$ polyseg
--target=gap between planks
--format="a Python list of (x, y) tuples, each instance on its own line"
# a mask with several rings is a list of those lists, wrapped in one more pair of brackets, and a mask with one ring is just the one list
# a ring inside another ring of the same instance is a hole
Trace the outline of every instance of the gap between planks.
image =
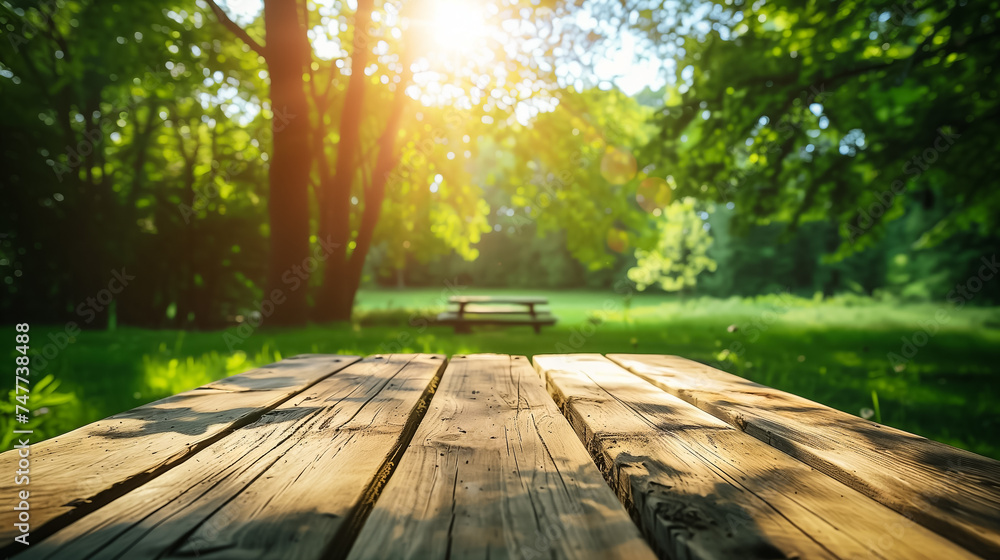
[(830, 408), (799, 396), (780, 391), (690, 360), (674, 356), (611, 354), (609, 358), (655, 386), (719, 418), (907, 517), (984, 557), (1000, 558), (1000, 462)]
[[(14, 495), (24, 488), (30, 492), (32, 529), (28, 536), (31, 546), (107, 504), (183, 463), (202, 450), (242, 427), (256, 421), (277, 406), (359, 359), (355, 356), (309, 354), (298, 356), (219, 380), (193, 390), (168, 397), (104, 419), (31, 446), (31, 484), (21, 487), (13, 485), (13, 478), (0, 485), (0, 495)], [(12, 542), (16, 532), (12, 522), (0, 525), (0, 539), (9, 544), (0, 549), (3, 557), (23, 551), (23, 545)], [(15, 450), (0, 454), (0, 469), (12, 473), (19, 458)]]
[(502, 355), (458, 355), (452, 359), (435, 396), (394, 476), (390, 479), (350, 553), (349, 560), (377, 558), (422, 559), (550, 558), (555, 559), (653, 559), (653, 554), (549, 396), (525, 357)]
[(661, 556), (684, 558), (934, 558), (968, 558), (973, 556), (955, 544), (844, 485), (643, 380), (599, 355), (571, 355), (563, 356), (535, 356), (536, 367), (545, 378), (550, 392), (589, 449), (611, 484)]
[(221, 441), (216, 442), (191, 459), (30, 548), (18, 558), (203, 558), (336, 558), (344, 555), (381, 487), (412, 434), (445, 366), (443, 356), (411, 355), (369, 357), (312, 386)]

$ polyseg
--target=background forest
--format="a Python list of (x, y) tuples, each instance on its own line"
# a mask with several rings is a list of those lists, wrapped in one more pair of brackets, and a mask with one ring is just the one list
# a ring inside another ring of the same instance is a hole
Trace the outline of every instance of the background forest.
[[(493, 351), (512, 353), (641, 351), (682, 354), (819, 401), (985, 454), (1000, 456), (994, 414), (1000, 283), (995, 281), (999, 210), (997, 3), (880, 1), (426, 0), (135, 0), (2, 0), (0, 4), (0, 87), (3, 172), (0, 176), (0, 316), (5, 324), (29, 321), (40, 329), (36, 363), (48, 377), (36, 426), (51, 435), (160, 397), (298, 352)], [(464, 338), (428, 322), (451, 294), (499, 291), (549, 295), (560, 324), (542, 335), (489, 330)]]

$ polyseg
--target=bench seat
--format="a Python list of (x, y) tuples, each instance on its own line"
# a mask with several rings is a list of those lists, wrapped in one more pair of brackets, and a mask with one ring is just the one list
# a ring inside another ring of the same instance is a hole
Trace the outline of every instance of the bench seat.
[(473, 312), (466, 311), (465, 316), (453, 311), (446, 311), (437, 316), (436, 322), (440, 325), (454, 326), (456, 332), (469, 332), (469, 326), (533, 326), (538, 333), (542, 326), (550, 326), (556, 324), (557, 320), (550, 312), (538, 312), (533, 316), (526, 312), (515, 313)]
[[(507, 305), (491, 305), (467, 304), (464, 308), (464, 314), (483, 314), (485, 315), (500, 314), (530, 315), (530, 311), (526, 310), (523, 306)], [(540, 309), (535, 309), (535, 315), (549, 314), (551, 311)], [(458, 311), (452, 310), (448, 311), (455, 313)]]

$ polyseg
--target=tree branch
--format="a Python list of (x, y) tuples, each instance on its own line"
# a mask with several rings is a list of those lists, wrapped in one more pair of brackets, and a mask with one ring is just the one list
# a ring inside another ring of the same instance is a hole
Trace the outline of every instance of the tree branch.
[[(350, 199), (360, 138), (360, 127), (363, 115), (365, 93), (367, 76), (363, 73), (372, 49), (365, 31), (371, 23), (374, 0), (359, 0), (355, 14), (354, 29), (354, 47), (351, 56), (351, 73), (345, 93), (339, 125), (339, 135), (334, 173), (330, 182), (323, 186), (324, 207), (320, 209), (320, 227), (323, 232), (332, 234), (333, 242), (339, 244), (345, 251), (351, 236), (350, 219)], [(333, 261), (328, 259), (328, 271), (333, 265)]]
[(265, 47), (252, 38), (246, 31), (232, 20), (229, 17), (214, 0), (206, 0), (219, 22), (228, 29), (245, 43), (253, 50), (266, 59), (267, 56)]
[(385, 187), (391, 172), (397, 165), (400, 155), (395, 146), (402, 114), (407, 104), (407, 97), (405, 90), (410, 80), (409, 64), (407, 60), (401, 81), (397, 85), (390, 111), (384, 130), (376, 143), (380, 148), (371, 178), (371, 182), (365, 185), (365, 204), (354, 251), (350, 255), (350, 265), (352, 270), (360, 270), (370, 247), (376, 226), (379, 220), (385, 195)]

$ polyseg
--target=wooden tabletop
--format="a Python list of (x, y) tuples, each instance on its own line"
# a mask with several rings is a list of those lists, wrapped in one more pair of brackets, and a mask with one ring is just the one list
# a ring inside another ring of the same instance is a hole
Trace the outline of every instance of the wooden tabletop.
[(492, 303), (503, 304), (523, 304), (527, 305), (542, 304), (548, 304), (548, 300), (546, 297), (530, 296), (453, 296), (449, 298), (449, 303), (461, 303), (459, 304), (473, 303), (488, 304)]
[[(422, 355), (298, 356), (126, 412), (30, 447), (30, 546), (16, 543), (15, 512), (8, 506), (0, 515), (4, 557), (31, 558), (594, 558), (987, 558), (1000, 556), (1000, 462), (871, 422), (674, 356), (576, 354), (527, 357), (495, 355)], [(0, 469), (13, 474), (21, 457), (13, 450), (0, 455)], [(0, 494), (11, 499), (21, 490), (12, 476), (0, 478)]]

